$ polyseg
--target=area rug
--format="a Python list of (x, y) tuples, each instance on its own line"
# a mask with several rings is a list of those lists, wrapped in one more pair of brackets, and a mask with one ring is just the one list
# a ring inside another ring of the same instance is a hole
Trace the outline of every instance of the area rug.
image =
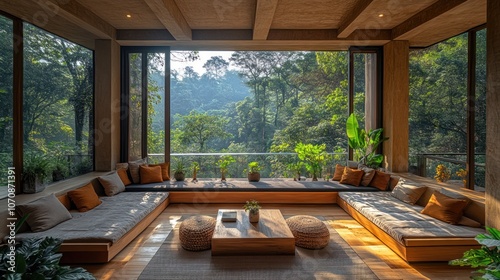
[(289, 280), (302, 279), (378, 279), (375, 275), (335, 230), (328, 225), (330, 236), (329, 245), (322, 250), (310, 250), (296, 247), (295, 255), (285, 256), (281, 255), (273, 256), (211, 256), (211, 251), (193, 252), (187, 251), (182, 248), (178, 237), (180, 220), (153, 257), (138, 279), (144, 280), (161, 279), (233, 279), (237, 280), (244, 279), (285, 279)]

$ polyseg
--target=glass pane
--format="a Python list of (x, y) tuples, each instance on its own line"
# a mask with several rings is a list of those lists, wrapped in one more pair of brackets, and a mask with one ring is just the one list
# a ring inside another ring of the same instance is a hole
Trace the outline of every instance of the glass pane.
[(148, 53), (148, 137), (147, 141), (148, 147), (148, 158), (153, 162), (164, 162), (165, 140), (165, 53)]
[(3, 175), (0, 178), (0, 198), (6, 196), (7, 192), (6, 188), (8, 183), (6, 173), (7, 168), (13, 166), (13, 24), (11, 20), (0, 15), (0, 99), (0, 103), (2, 107), (0, 111), (0, 169)]
[(131, 53), (129, 56), (129, 94), (130, 92), (129, 106), (129, 160), (136, 160), (142, 158), (142, 151), (141, 147), (142, 143), (142, 55), (139, 53)]
[(476, 89), (475, 124), (475, 154), (476, 152), (475, 160), (476, 164), (475, 177), (475, 185), (479, 187), (485, 187), (485, 169), (486, 135), (486, 29), (482, 30), (477, 32), (476, 37)]
[(377, 128), (377, 81), (376, 66), (377, 62), (375, 53), (354, 53), (354, 111), (361, 127), (368, 130)]
[(36, 160), (36, 165), (46, 164), (47, 174), (46, 182), (55, 181), (93, 171), (93, 139), (92, 135), (93, 123), (93, 52), (29, 24), (24, 23), (24, 101), (23, 105), (24, 149), (24, 156), (25, 168)]
[[(440, 164), (444, 165), (452, 175), (451, 179), (462, 185), (456, 173), (459, 169), (465, 168), (466, 152), (467, 102), (467, 33), (452, 38), (422, 50), (414, 50), (410, 52), (410, 80), (409, 147), (411, 168), (430, 177), (436, 176), (436, 167)], [(460, 160), (462, 164), (454, 164), (446, 159)], [(434, 160), (426, 159), (427, 155), (433, 156)], [(441, 158), (436, 160), (435, 157)]]

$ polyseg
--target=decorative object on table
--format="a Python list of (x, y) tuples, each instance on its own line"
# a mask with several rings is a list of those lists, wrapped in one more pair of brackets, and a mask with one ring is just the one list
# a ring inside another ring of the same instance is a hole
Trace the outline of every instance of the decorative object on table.
[(245, 168), (244, 172), (247, 172), (247, 177), (249, 182), (259, 182), (260, 180), (260, 172), (258, 171), (262, 170), (262, 166), (260, 166), (258, 162), (254, 161), (248, 164), (248, 172)]
[(198, 182), (197, 177), (197, 173), (200, 169), (199, 164), (198, 162), (192, 162), (191, 167), (193, 171), (192, 182)]
[(467, 189), (467, 180), (468, 174), (467, 170), (461, 169), (459, 169), (456, 173), (457, 176), (461, 178), (465, 189), (466, 187)]
[(181, 160), (179, 160), (176, 164), (174, 170), (174, 177), (176, 181), (184, 181), (185, 179), (185, 165), (183, 161)]
[(23, 184), (23, 193), (35, 193), (43, 191), (45, 188), (44, 180), (51, 174), (50, 165), (50, 161), (43, 155), (32, 153), (25, 157), (23, 164), (22, 180)]
[(192, 251), (198, 251), (207, 250), (211, 248), (211, 241), (213, 233), (215, 229), (216, 219), (212, 217), (204, 215), (196, 215), (188, 218), (182, 222), (179, 228), (179, 237), (182, 247), (187, 250)]
[(246, 203), (243, 207), (245, 211), (248, 211), (249, 219), (250, 223), (257, 223), (259, 220), (259, 209), (261, 209), (261, 207), (256, 200), (249, 200), (251, 201), (246, 201)]
[(303, 161), (306, 168), (312, 175), (312, 181), (318, 181), (317, 177), (319, 176), (323, 166), (327, 161), (329, 159), (329, 155), (326, 151), (326, 144), (317, 145), (309, 144), (304, 144), (300, 142), (296, 145), (295, 150), (300, 160)]
[(224, 211), (222, 214), (221, 221), (224, 222), (236, 222), (237, 218), (237, 212), (235, 211)]
[(362, 164), (372, 168), (376, 168), (380, 166), (383, 161), (383, 154), (377, 154), (377, 149), (381, 143), (389, 139), (388, 137), (382, 137), (383, 128), (378, 128), (367, 132), (363, 129), (360, 128), (358, 122), (354, 113), (352, 113), (347, 120), (346, 125), (346, 131), (348, 138), (348, 144), (353, 149), (354, 155), (354, 160)]
[(446, 182), (450, 179), (451, 175), (449, 170), (445, 165), (441, 164), (439, 164), (436, 168), (436, 174), (434, 177), (435, 180), (439, 182)]
[(285, 220), (295, 238), (295, 244), (296, 246), (308, 249), (321, 249), (327, 246), (330, 238), (330, 234), (328, 229), (324, 223), (320, 220), (315, 217), (306, 215), (296, 215)]
[(475, 239), (483, 246), (479, 249), (472, 249), (465, 252), (462, 258), (453, 260), (448, 263), (451, 265), (458, 266), (470, 266), (473, 268), (480, 268), (473, 272), (474, 276), (470, 277), (473, 279), (500, 279), (500, 232), (498, 229), (485, 227), (489, 234), (478, 234)]
[(232, 163), (236, 161), (235, 160), (231, 155), (224, 155), (226, 156), (221, 156), (217, 163), (221, 173), (221, 181), (224, 182), (226, 181), (226, 177), (225, 176), (228, 170), (228, 166)]

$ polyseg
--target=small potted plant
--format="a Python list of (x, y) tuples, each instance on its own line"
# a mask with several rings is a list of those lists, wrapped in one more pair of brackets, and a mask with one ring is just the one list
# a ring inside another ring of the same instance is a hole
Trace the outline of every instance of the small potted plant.
[(44, 155), (34, 154), (27, 155), (23, 163), (23, 170), (22, 174), (23, 190), (24, 193), (35, 193), (43, 191), (45, 188), (44, 182), (51, 172), (50, 167), (50, 162)]
[(297, 162), (295, 163), (291, 163), (287, 165), (288, 169), (294, 174), (296, 174), (296, 176), (294, 176), (294, 181), (300, 181), (302, 166), (303, 166), (303, 162)]
[(55, 181), (60, 181), (68, 177), (69, 173), (68, 162), (64, 160), (63, 156), (58, 156), (54, 158), (53, 159), (51, 163), (52, 175), (52, 181), (57, 182)]
[(436, 174), (434, 177), (435, 180), (439, 182), (447, 182), (450, 178), (451, 175), (450, 172), (446, 166), (442, 164), (439, 164), (436, 168)]
[(261, 207), (256, 200), (249, 200), (251, 201), (246, 201), (246, 204), (242, 207), (246, 210), (244, 211), (248, 211), (249, 219), (250, 223), (257, 223), (259, 220), (259, 210)]
[(456, 173), (457, 176), (461, 178), (465, 189), (466, 187), (467, 189), (467, 181), (468, 173), (467, 171), (463, 169), (459, 169)]
[(198, 181), (197, 178), (197, 171), (199, 171), (200, 167), (199, 168), (199, 163), (197, 162), (192, 162), (191, 167), (193, 171), (193, 175), (192, 182), (196, 182)]
[(181, 160), (179, 160), (176, 164), (174, 170), (174, 177), (176, 181), (184, 181), (185, 179), (185, 166), (183, 161)]
[(228, 170), (228, 168), (229, 164), (235, 162), (235, 159), (230, 155), (225, 155), (227, 156), (222, 156), (217, 162), (221, 172), (221, 181), (225, 182), (226, 181), (226, 177), (225, 176)]
[(248, 164), (248, 170), (247, 177), (249, 182), (259, 182), (260, 180), (260, 172), (258, 171), (262, 170), (262, 166), (260, 166), (258, 162), (254, 161)]

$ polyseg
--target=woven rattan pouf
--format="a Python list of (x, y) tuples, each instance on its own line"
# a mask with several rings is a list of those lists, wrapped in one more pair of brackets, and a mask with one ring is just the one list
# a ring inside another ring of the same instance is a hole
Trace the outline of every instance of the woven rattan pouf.
[(187, 250), (192, 251), (199, 251), (206, 250), (211, 248), (211, 241), (212, 237), (215, 227), (216, 223), (216, 219), (212, 217), (208, 216), (204, 216), (197, 215), (188, 218), (181, 223), (179, 230), (179, 236), (182, 247)]
[(314, 217), (305, 215), (299, 215), (288, 218), (286, 221), (292, 233), (295, 238), (295, 244), (296, 246), (308, 249), (321, 249), (327, 246), (330, 238), (330, 234), (328, 229), (324, 223), (318, 219)]

